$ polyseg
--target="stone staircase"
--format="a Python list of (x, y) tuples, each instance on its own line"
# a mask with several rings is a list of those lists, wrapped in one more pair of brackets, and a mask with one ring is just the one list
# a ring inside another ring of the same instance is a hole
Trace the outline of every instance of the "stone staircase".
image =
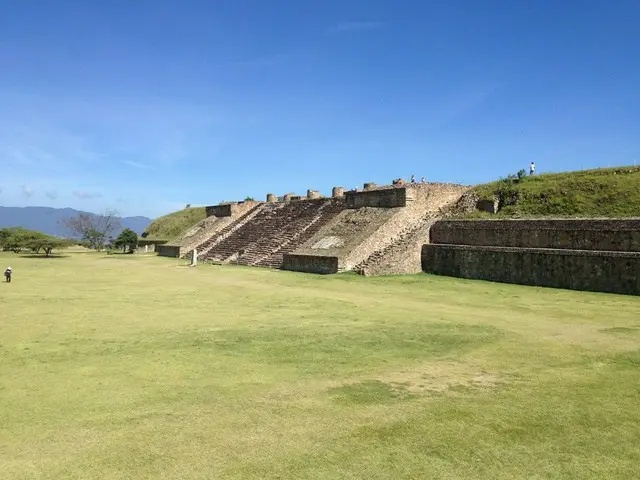
[(420, 220), (411, 226), (403, 229), (398, 234), (392, 241), (383, 248), (374, 252), (367, 258), (353, 268), (354, 271), (362, 275), (366, 275), (367, 271), (379, 263), (384, 259), (388, 258), (393, 254), (400, 251), (408, 249), (417, 239), (422, 233), (423, 229), (429, 227), (440, 217), (440, 213), (430, 212), (423, 216)]
[(266, 267), (281, 268), (284, 254), (292, 251), (312, 236), (324, 225), (336, 216), (345, 207), (342, 203), (329, 199), (321, 200), (305, 200), (293, 202), (286, 204), (267, 204), (247, 222), (207, 249), (203, 257), (212, 261), (231, 262), (241, 265), (261, 266)]
[(254, 265), (262, 259), (269, 256), (284, 244), (292, 240), (305, 226), (313, 216), (314, 210), (312, 202), (299, 202), (298, 204), (283, 207), (280, 211), (276, 211), (271, 221), (262, 226), (259, 236), (254, 242), (246, 246), (238, 256), (235, 263), (245, 265)]
[(230, 236), (249, 222), (265, 207), (265, 204), (259, 203), (226, 227), (216, 233), (196, 247), (199, 258), (204, 259), (210, 250)]
[(338, 214), (344, 210), (344, 204), (333, 200), (328, 200), (320, 206), (315, 216), (298, 231), (294, 231), (287, 235), (283, 235), (282, 240), (279, 246), (268, 254), (253, 263), (253, 265), (265, 267), (278, 268), (282, 266), (284, 254), (292, 252), (318, 232), (321, 228), (335, 218)]
[(267, 204), (252, 220), (244, 225), (227, 238), (219, 243), (208, 253), (207, 258), (220, 261), (227, 261), (231, 260), (239, 264), (249, 265), (268, 254), (278, 246), (277, 237), (295, 228), (299, 228), (299, 224), (304, 221), (305, 214), (308, 208), (312, 207), (314, 202), (305, 201), (288, 204)]

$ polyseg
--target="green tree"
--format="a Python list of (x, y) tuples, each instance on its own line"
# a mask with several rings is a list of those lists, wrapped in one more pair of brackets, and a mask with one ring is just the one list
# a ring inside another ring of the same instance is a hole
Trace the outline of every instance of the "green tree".
[(0, 247), (5, 250), (10, 250), (16, 253), (19, 253), (24, 250), (30, 250), (37, 254), (43, 250), (48, 257), (54, 249), (66, 248), (70, 243), (68, 240), (62, 239), (39, 232), (17, 227), (0, 229)]
[(26, 244), (27, 246), (37, 253), (41, 250), (43, 251), (48, 258), (53, 250), (57, 250), (67, 248), (72, 243), (68, 240), (44, 234), (37, 232), (33, 232), (37, 234), (29, 239)]
[(3, 250), (9, 250), (19, 254), (23, 249), (29, 248), (28, 243), (38, 232), (34, 232), (20, 227), (5, 228), (0, 235), (0, 240), (2, 243)]
[(1, 229), (0, 230), (0, 248), (4, 249), (5, 244), (10, 236), (11, 236), (11, 229), (7, 228), (3, 228)]
[(138, 234), (129, 228), (125, 228), (114, 242), (114, 245), (119, 248), (119, 247), (123, 247), (123, 253), (125, 253), (127, 245), (132, 250), (136, 248), (138, 241)]

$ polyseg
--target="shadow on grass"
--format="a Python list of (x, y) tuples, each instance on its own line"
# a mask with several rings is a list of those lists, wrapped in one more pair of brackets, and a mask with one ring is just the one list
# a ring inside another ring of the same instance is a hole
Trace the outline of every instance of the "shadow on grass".
[(103, 254), (99, 257), (102, 259), (111, 259), (132, 258), (138, 258), (142, 256), (143, 255), (127, 254), (123, 254), (122, 252), (108, 253), (100, 252), (96, 252)]
[(69, 256), (70, 255), (66, 255), (52, 254), (48, 256), (47, 256), (43, 254), (31, 254), (27, 255), (20, 255), (19, 258), (36, 259), (55, 259), (68, 258)]

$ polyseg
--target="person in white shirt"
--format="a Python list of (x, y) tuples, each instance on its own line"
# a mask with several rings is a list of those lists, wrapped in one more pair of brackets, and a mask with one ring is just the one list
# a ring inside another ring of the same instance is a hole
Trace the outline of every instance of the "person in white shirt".
[(534, 162), (531, 162), (530, 165), (530, 175), (533, 175), (535, 171), (535, 166)]

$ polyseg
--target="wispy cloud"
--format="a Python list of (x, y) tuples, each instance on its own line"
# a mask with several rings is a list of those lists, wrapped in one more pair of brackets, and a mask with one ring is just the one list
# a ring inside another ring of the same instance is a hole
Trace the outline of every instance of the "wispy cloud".
[(49, 191), (44, 194), (49, 198), (49, 199), (54, 200), (56, 199), (58, 195), (56, 191)]
[(22, 195), (27, 198), (29, 198), (33, 196), (35, 192), (34, 191), (32, 187), (28, 185), (21, 185)]
[(129, 166), (140, 169), (155, 170), (152, 166), (138, 162), (131, 160), (123, 160), (122, 163)]
[(447, 94), (443, 94), (437, 104), (432, 105), (429, 111), (431, 112), (425, 126), (428, 128), (437, 128), (449, 123), (454, 122), (480, 107), (499, 91), (505, 83), (495, 82), (494, 83), (469, 85), (460, 87)]
[(327, 29), (327, 33), (331, 34), (370, 31), (383, 29), (385, 25), (383, 22), (375, 21), (350, 21), (348, 22), (343, 22), (336, 25), (332, 26)]
[(168, 103), (141, 100), (137, 102), (86, 100), (74, 97), (58, 98), (40, 96), (16, 95), (0, 92), (0, 104), (4, 105), (0, 112), (0, 159), (8, 165), (28, 174), (78, 176), (92, 171), (94, 164), (108, 161), (127, 160), (135, 163), (129, 166), (143, 168), (137, 158), (144, 158), (148, 166), (174, 166), (200, 155), (219, 140), (211, 136), (211, 131), (215, 126), (227, 124), (228, 119), (210, 106)]
[(303, 63), (311, 58), (311, 52), (303, 47), (295, 47), (286, 51), (261, 55), (251, 58), (246, 58), (224, 63), (217, 66), (223, 69), (229, 67), (243, 69), (261, 69), (273, 67), (281, 67), (286, 66), (291, 68), (293, 64), (299, 64)]
[(0, 161), (8, 174), (13, 176), (17, 185), (23, 184), (21, 188), (17, 193), (22, 199), (31, 199), (35, 194), (35, 190), (53, 200), (53, 186), (59, 183), (60, 179), (69, 180), (84, 170), (89, 171), (98, 157), (89, 152), (83, 144), (83, 140), (79, 137), (67, 134), (59, 129), (42, 125), (38, 120), (27, 122), (20, 119), (13, 122), (7, 121), (2, 113), (0, 113)]
[(264, 56), (246, 60), (242, 60), (236, 61), (231, 63), (231, 66), (255, 68), (272, 66), (274, 65), (283, 63), (288, 60), (292, 58), (292, 54), (288, 53), (276, 53), (278, 54), (266, 55)]
[(79, 199), (90, 199), (101, 198), (103, 194), (96, 192), (92, 192), (79, 190), (75, 190), (74, 192), (73, 190), (73, 195), (77, 197)]

